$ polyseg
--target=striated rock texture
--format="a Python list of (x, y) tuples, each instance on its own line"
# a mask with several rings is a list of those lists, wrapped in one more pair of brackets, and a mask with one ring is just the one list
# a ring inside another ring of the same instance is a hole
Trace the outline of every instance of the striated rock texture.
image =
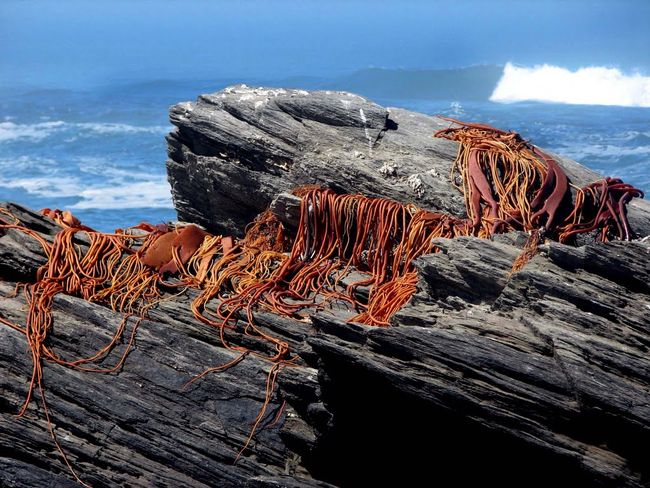
[[(464, 214), (463, 196), (450, 183), (449, 172), (457, 151), (456, 143), (431, 137), (435, 131), (450, 126), (448, 121), (397, 108), (385, 108), (357, 95), (344, 92), (252, 88), (238, 84), (213, 94), (200, 96), (197, 101), (177, 104), (170, 109), (170, 120), (178, 128), (168, 135), (168, 177), (179, 219), (200, 224), (215, 233), (241, 234), (245, 225), (266, 208), (277, 194), (305, 184), (325, 184), (344, 193), (361, 193), (371, 196), (381, 196), (460, 216)], [(581, 186), (601, 178), (598, 174), (566, 158), (557, 157), (574, 185)], [(631, 225), (642, 235), (650, 235), (650, 204), (634, 201), (629, 208)]]
[[(575, 248), (549, 243), (521, 272), (508, 276), (524, 235), (504, 235), (493, 241), (468, 238), (436, 241), (442, 252), (418, 259), (419, 291), (387, 329), (348, 324), (346, 311), (327, 310), (314, 314), (310, 324), (265, 313), (255, 315), (263, 330), (287, 340), (302, 359), (298, 366), (282, 371), (266, 425), (270, 424), (286, 399), (287, 405), (278, 423), (258, 432), (249, 452), (233, 464), (264, 397), (264, 383), (269, 364), (251, 357), (224, 373), (213, 374), (185, 389), (185, 382), (208, 366), (222, 364), (237, 356), (221, 347), (216, 331), (196, 322), (189, 311), (191, 295), (162, 302), (140, 326), (135, 347), (120, 373), (112, 375), (83, 374), (47, 363), (45, 373), (47, 396), (59, 439), (83, 479), (95, 486), (329, 486), (391, 486), (452, 477), (459, 483), (491, 483), (507, 486), (543, 486), (572, 483), (576, 486), (647, 486), (649, 474), (645, 447), (650, 441), (650, 323), (650, 242), (616, 243)], [(0, 486), (70, 486), (74, 484), (51, 443), (41, 409), (32, 406), (22, 420), (13, 416), (24, 398), (31, 369), (24, 336), (0, 326)], [(83, 357), (106, 343), (121, 317), (107, 308), (61, 295), (55, 301), (54, 329), (50, 343), (63, 357)], [(9, 231), (0, 238), (0, 276), (26, 280), (44, 260), (37, 248), (17, 245), (21, 237)], [(25, 319), (23, 297), (0, 299), (0, 316), (18, 323)], [(263, 352), (267, 345), (231, 332), (229, 340)], [(46, 220), (12, 207), (43, 232), (53, 229)], [(8, 297), (15, 288), (13, 282), (1, 282), (0, 293)]]
[[(329, 486), (313, 480), (294, 451), (288, 447), (301, 430), (291, 428), (299, 419), (292, 406), (287, 406), (279, 428), (266, 428), (280, 411), (283, 397), (274, 397), (268, 418), (249, 449), (235, 465), (235, 459), (264, 400), (266, 375), (271, 365), (252, 356), (234, 369), (219, 375), (210, 375), (186, 388), (184, 384), (208, 367), (228, 362), (239, 354), (219, 348), (218, 333), (193, 319), (190, 309), (191, 296), (186, 294), (161, 303), (138, 328), (136, 344), (121, 372), (111, 375), (83, 373), (46, 363), (44, 379), (48, 404), (58, 438), (81, 478), (92, 486), (213, 486), (226, 487)], [(0, 486), (32, 487), (77, 486), (57, 452), (48, 431), (39, 394), (23, 418), (14, 417), (26, 396), (32, 365), (25, 336), (0, 323)], [(54, 326), (48, 343), (61, 357), (69, 359), (89, 356), (108, 343), (123, 317), (109, 308), (60, 294), (54, 300)], [(47, 262), (37, 242), (19, 232), (10, 229), (0, 236), (0, 317), (18, 324), (25, 324), (27, 307), (23, 295), (12, 299), (16, 281), (32, 281), (38, 266)], [(15, 205), (2, 205), (49, 240), (58, 228), (52, 221)], [(273, 318), (274, 333), (284, 336), (297, 349), (311, 331), (295, 325), (286, 327), (281, 319)], [(318, 389), (316, 370), (306, 366), (284, 379), (288, 387)], [(125, 348), (136, 320), (128, 321), (124, 339), (101, 365), (108, 367), (115, 363)], [(264, 352), (266, 345), (248, 339), (247, 346)]]
[[(376, 328), (346, 323), (351, 312), (340, 306), (313, 314), (309, 323), (259, 312), (255, 320), (266, 333), (282, 337), (301, 358), (297, 366), (282, 370), (265, 425), (238, 462), (233, 463), (263, 402), (268, 364), (252, 355), (235, 367), (182, 388), (197, 373), (237, 357), (221, 346), (217, 331), (197, 322), (190, 313), (191, 292), (163, 301), (140, 326), (134, 348), (119, 374), (84, 374), (47, 363), (44, 371), (47, 396), (59, 439), (83, 479), (95, 486), (237, 486), (260, 487), (344, 486), (417, 486), (453, 480), (454, 485), (650, 487), (650, 354), (650, 240), (570, 247), (550, 242), (518, 274), (509, 272), (527, 236), (513, 232), (490, 240), (463, 238), (435, 242), (441, 252), (418, 258), (419, 284), (413, 299), (393, 318), (394, 328)], [(440, 121), (394, 108), (388, 111), (352, 94), (235, 88), (171, 109), (178, 130), (170, 135), (169, 173), (181, 219), (200, 222), (213, 230), (241, 234), (243, 224), (281, 192), (297, 184), (327, 182), (345, 190), (386, 196), (460, 214), (463, 203), (447, 179), (455, 150), (455, 144), (430, 138)], [(48, 435), (42, 409), (32, 405), (24, 419), (14, 417), (26, 393), (32, 366), (24, 336), (0, 324), (0, 486), (75, 486)], [(105, 307), (60, 295), (56, 300), (51, 345), (66, 358), (85, 356), (107, 342), (121, 317)], [(10, 297), (16, 281), (32, 280), (45, 259), (37, 245), (11, 229), (0, 236), (0, 295)], [(9, 207), (26, 224), (50, 238), (56, 230), (49, 220), (15, 206)], [(23, 296), (0, 299), (0, 317), (19, 323), (25, 319)], [(635, 202), (629, 211), (633, 227), (642, 235), (650, 234), (650, 214), (646, 202)], [(576, 163), (561, 160), (575, 183), (582, 184), (596, 176)], [(266, 352), (267, 344), (229, 330), (229, 342)], [(275, 200), (274, 210), (282, 215), (296, 210), (287, 196)], [(113, 359), (127, 345), (122, 341)]]

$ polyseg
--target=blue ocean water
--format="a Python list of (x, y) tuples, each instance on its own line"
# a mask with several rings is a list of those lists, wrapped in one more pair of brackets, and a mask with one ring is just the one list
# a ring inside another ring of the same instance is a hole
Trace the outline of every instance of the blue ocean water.
[(37, 209), (46, 207), (51, 208), (69, 209), (89, 226), (105, 231), (138, 223), (142, 220), (158, 223), (175, 218), (165, 171), (166, 147), (165, 136), (172, 128), (168, 121), (168, 107), (177, 101), (195, 98), (197, 94), (217, 88), (224, 83), (205, 85), (195, 82), (189, 89), (178, 83), (155, 82), (151, 83), (121, 84), (80, 90), (17, 88), (0, 90), (0, 200), (9, 200)]
[[(576, 160), (606, 175), (618, 176), (644, 190), (650, 190), (650, 108), (529, 102), (493, 103), (484, 94), (493, 91), (495, 69), (500, 73), (503, 68), (483, 67), (484, 76), (474, 73), (476, 82), (463, 89), (457, 70), (422, 72), (395, 71), (361, 72), (338, 78), (247, 79), (243, 80), (123, 82), (74, 90), (21, 87), (0, 89), (0, 200), (10, 200), (38, 209), (43, 207), (69, 209), (89, 226), (106, 231), (138, 223), (142, 220), (158, 223), (176, 218), (165, 173), (166, 145), (164, 137), (172, 128), (168, 121), (168, 106), (181, 101), (195, 99), (199, 94), (218, 90), (237, 81), (263, 85), (350, 89), (369, 96), (382, 105), (402, 107), (430, 114), (442, 114), (463, 120), (484, 122), (501, 128), (515, 130), (534, 143)], [(449, 87), (433, 82), (442, 79)], [(480, 83), (491, 83), (489, 87), (479, 87)], [(381, 85), (388, 76), (390, 84)]]

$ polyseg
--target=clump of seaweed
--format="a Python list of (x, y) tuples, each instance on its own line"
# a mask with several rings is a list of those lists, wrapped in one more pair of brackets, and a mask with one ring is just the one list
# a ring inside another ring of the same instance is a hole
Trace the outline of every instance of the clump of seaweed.
[(519, 258), (515, 261), (512, 272), (519, 270), (534, 256), (543, 236), (570, 244), (578, 234), (594, 233), (594, 240), (606, 242), (612, 239), (628, 240), (633, 237), (626, 215), (626, 204), (634, 197), (643, 197), (643, 192), (619, 179), (605, 178), (581, 188), (573, 186), (562, 168), (553, 157), (514, 132), (508, 132), (482, 124), (460, 122), (454, 119), (441, 117), (451, 123), (451, 127), (437, 131), (435, 136), (457, 141), (459, 145), (458, 153), (451, 172), (452, 183), (464, 194), (467, 216), (475, 236), (487, 238), (498, 233), (517, 230), (530, 232), (531, 236)]

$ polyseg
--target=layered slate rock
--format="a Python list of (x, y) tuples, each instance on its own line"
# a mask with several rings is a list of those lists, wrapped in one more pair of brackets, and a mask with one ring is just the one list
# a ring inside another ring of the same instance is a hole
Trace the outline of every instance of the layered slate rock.
[[(219, 347), (218, 333), (193, 319), (190, 309), (191, 296), (183, 295), (162, 303), (138, 328), (135, 345), (124, 368), (114, 375), (84, 373), (46, 363), (44, 367), (45, 393), (57, 436), (81, 478), (92, 486), (221, 486), (225, 487), (328, 486), (313, 480), (283, 438), (284, 421), (276, 428), (261, 428), (248, 451), (234, 464), (265, 398), (265, 383), (270, 364), (252, 356), (232, 370), (218, 375), (210, 375), (188, 387), (186, 383), (207, 368), (231, 361), (239, 354)], [(38, 393), (24, 417), (14, 417), (27, 396), (32, 363), (25, 336), (0, 323), (0, 486), (77, 486), (61, 459), (50, 437)], [(90, 356), (107, 344), (122, 320), (122, 315), (106, 307), (61, 294), (54, 299), (53, 312), (54, 324), (48, 344), (58, 355), (69, 360)], [(47, 261), (36, 241), (11, 229), (0, 237), (0, 316), (17, 324), (25, 324), (27, 307), (22, 293), (11, 299), (16, 286), (12, 279), (32, 280), (38, 267)], [(52, 221), (15, 205), (8, 208), (25, 223), (49, 239), (58, 228)], [(101, 366), (111, 367), (123, 352), (136, 321), (133, 317), (127, 323), (124, 339)], [(274, 333), (286, 335), (289, 342), (297, 347), (309, 332), (303, 328), (298, 336), (278, 318)], [(293, 378), (302, 386), (316, 388), (316, 372), (305, 365)], [(281, 409), (283, 398), (279, 395), (270, 403), (268, 424)], [(264, 352), (266, 344), (249, 340), (247, 347)], [(292, 407), (287, 406), (284, 415), (297, 417)]]
[[(348, 324), (326, 325), (327, 334), (314, 335), (308, 340), (322, 360), (324, 370), (331, 368), (342, 382), (355, 377), (375, 380), (377, 387), (357, 393), (374, 405), (382, 405), (382, 397), (398, 398), (399, 405), (419, 405), (417, 424), (404, 439), (422, 438), (421, 430), (435, 437), (429, 441), (452, 445), (452, 451), (468, 464), (499, 472), (492, 480), (502, 483), (522, 475), (527, 483), (546, 485), (574, 483), (578, 486), (645, 486), (648, 480), (645, 446), (650, 442), (650, 360), (648, 356), (650, 297), (650, 243), (621, 243), (589, 246), (577, 249), (558, 244), (549, 245), (521, 271), (509, 277), (510, 267), (518, 251), (514, 246), (471, 238), (439, 241), (443, 252), (418, 259), (421, 278), (418, 295), (398, 314), (391, 329), (358, 328), (356, 337), (350, 334)], [(401, 424), (408, 411), (389, 403), (387, 422)], [(479, 482), (481, 476), (463, 473), (459, 480)], [(460, 449), (450, 437), (465, 435)]]
[[(254, 317), (262, 331), (282, 338), (301, 359), (281, 372), (265, 424), (241, 458), (234, 462), (264, 399), (268, 363), (251, 355), (235, 367), (184, 387), (194, 374), (234, 359), (237, 355), (221, 346), (218, 331), (196, 321), (190, 312), (191, 292), (163, 300), (140, 326), (134, 347), (123, 368), (114, 375), (84, 374), (47, 363), (44, 370), (47, 397), (59, 439), (82, 478), (95, 486), (405, 486), (442, 483), (509, 486), (649, 486), (650, 472), (646, 449), (650, 442), (650, 240), (572, 247), (549, 242), (519, 273), (509, 272), (527, 236), (518, 232), (485, 240), (468, 237), (436, 240), (438, 253), (420, 257), (416, 263), (419, 276), (417, 293), (393, 319), (393, 328), (376, 328), (346, 322), (354, 312), (336, 304), (301, 321), (260, 311)], [(197, 221), (212, 229), (240, 235), (251, 216), (274, 199), (274, 210), (290, 224), (295, 221), (295, 197), (278, 194), (298, 184), (325, 183), (344, 191), (362, 191), (460, 215), (464, 203), (447, 178), (456, 150), (455, 143), (430, 138), (443, 121), (397, 109), (386, 110), (351, 94), (235, 88), (171, 109), (178, 128), (170, 137), (169, 169), (180, 219)], [(0, 486), (75, 486), (49, 436), (41, 408), (33, 404), (23, 419), (14, 418), (27, 392), (31, 365), (25, 337), (0, 325)], [(84, 357), (107, 342), (122, 318), (110, 308), (61, 295), (54, 300), (54, 326), (49, 344), (65, 358)], [(37, 244), (11, 229), (0, 236), (0, 295), (10, 296), (17, 281), (32, 281), (45, 259)], [(49, 240), (58, 229), (51, 221), (14, 205), (10, 210)], [(0, 316), (20, 324), (25, 318), (25, 301), (22, 295), (0, 299)], [(650, 214), (646, 202), (634, 202), (629, 211), (633, 228), (642, 236), (650, 233)], [(229, 343), (268, 353), (268, 343), (228, 330)], [(576, 164), (561, 160), (576, 185), (598, 177)], [(416, 172), (422, 182), (418, 191), (411, 183)], [(113, 361), (126, 345), (126, 337), (118, 346)]]
[[(252, 356), (233, 368), (185, 387), (185, 383), (204, 368), (229, 362), (237, 355), (221, 346), (217, 331), (196, 321), (189, 310), (192, 294), (165, 299), (140, 326), (135, 346), (122, 370), (114, 375), (84, 374), (51, 364), (45, 366), (46, 392), (58, 437), (82, 477), (95, 486), (149, 485), (234, 486), (343, 486), (407, 484), (452, 476), (459, 483), (497, 483), (502, 486), (568, 484), (579, 486), (646, 486), (649, 474), (644, 447), (650, 443), (650, 322), (650, 242), (623, 242), (572, 247), (550, 242), (519, 273), (509, 273), (524, 235), (514, 233), (487, 240), (468, 237), (435, 240), (440, 252), (418, 258), (419, 284), (414, 298), (395, 316), (391, 329), (346, 323), (352, 312), (338, 307), (315, 312), (308, 323), (259, 311), (255, 320), (265, 332), (284, 338), (301, 358), (297, 365), (282, 371), (266, 424), (241, 459), (233, 463), (263, 402), (268, 363)], [(11, 486), (74, 485), (53, 445), (40, 407), (32, 406), (21, 420), (13, 416), (26, 394), (31, 365), (24, 336), (6, 327), (0, 327), (0, 389), (0, 483)], [(65, 358), (86, 356), (107, 342), (122, 318), (110, 309), (62, 294), (55, 299), (51, 346)], [(43, 261), (36, 248), (16, 247), (17, 236), (10, 232), (0, 237), (0, 247), (16, 259), (1, 261), (0, 276), (16, 276)], [(25, 320), (25, 301), (20, 297), (0, 299), (1, 316), (18, 324)], [(229, 341), (264, 353), (268, 347), (264, 342), (229, 331)], [(47, 232), (56, 230), (51, 224), (13, 206), (13, 211), (34, 219), (31, 225)], [(14, 289), (14, 282), (0, 282), (0, 292), (7, 298)], [(271, 422), (286, 402), (278, 422)], [(116, 356), (124, 349), (126, 339), (117, 347)]]
[[(397, 108), (384, 108), (360, 96), (345, 92), (258, 88), (236, 85), (213, 94), (201, 95), (196, 102), (184, 102), (171, 107), (170, 120), (177, 127), (168, 137), (168, 174), (175, 206), (180, 220), (199, 223), (212, 232), (240, 235), (245, 225), (266, 208), (277, 194), (304, 185), (315, 184), (328, 186), (343, 193), (362, 193), (369, 196), (381, 196), (404, 202), (412, 202), (424, 208), (464, 216), (463, 197), (450, 181), (449, 173), (457, 151), (457, 143), (432, 137), (435, 131), (449, 126), (449, 121)], [(568, 159), (556, 156), (574, 185), (581, 187), (600, 178), (598, 174)], [(634, 201), (630, 206), (630, 221), (641, 235), (650, 235), (650, 205)]]

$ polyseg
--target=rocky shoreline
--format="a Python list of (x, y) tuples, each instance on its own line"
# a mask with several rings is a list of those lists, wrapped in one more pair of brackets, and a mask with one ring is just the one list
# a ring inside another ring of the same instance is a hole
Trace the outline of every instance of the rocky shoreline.
[[(211, 375), (185, 390), (182, 385), (205, 368), (233, 360), (233, 353), (221, 348), (216, 332), (195, 319), (189, 311), (191, 293), (161, 302), (139, 328), (135, 347), (118, 375), (83, 374), (48, 363), (44, 369), (47, 394), (57, 434), (82, 478), (94, 486), (345, 486), (406, 484), (452, 478), (458, 483), (498, 483), (505, 486), (563, 484), (603, 486), (647, 486), (649, 474), (643, 447), (650, 441), (650, 322), (650, 241), (650, 204), (636, 199), (628, 205), (630, 224), (640, 238), (632, 242), (590, 243), (577, 248), (549, 241), (519, 273), (509, 273), (527, 237), (516, 232), (488, 239), (469, 237), (436, 240), (440, 252), (417, 259), (418, 291), (386, 329), (348, 323), (345, 311), (323, 310), (312, 315), (309, 323), (260, 311), (255, 317), (263, 331), (282, 337), (301, 358), (297, 366), (284, 369), (269, 407), (281, 420), (260, 430), (246, 454), (234, 461), (264, 400), (268, 363), (252, 356), (226, 372)], [(430, 137), (445, 121), (400, 109), (387, 109), (350, 93), (253, 88), (240, 85), (172, 107), (170, 118), (177, 128), (169, 136), (168, 174), (180, 220), (195, 222), (216, 233), (241, 236), (245, 225), (269, 205), (288, 223), (295, 222), (290, 198), (282, 193), (306, 184), (326, 184), (341, 192), (385, 197), (462, 217), (464, 200), (448, 179), (457, 144)], [(42, 412), (33, 406), (21, 420), (12, 417), (24, 399), (31, 367), (24, 336), (1, 326), (0, 484), (11, 486), (75, 485), (52, 444)], [(64, 356), (81, 357), (105, 342), (122, 318), (107, 307), (60, 294), (55, 300), (52, 344)], [(17, 231), (7, 230), (0, 237), (0, 284), (2, 296), (10, 296), (17, 281), (31, 280), (46, 259), (35, 243)], [(20, 207), (6, 205), (25, 225), (51, 240), (59, 228), (47, 218)], [(0, 299), (0, 316), (19, 324), (26, 320), (23, 295)], [(599, 176), (571, 160), (557, 158), (575, 185), (582, 186)], [(233, 332), (230, 341), (263, 352), (267, 344)]]

